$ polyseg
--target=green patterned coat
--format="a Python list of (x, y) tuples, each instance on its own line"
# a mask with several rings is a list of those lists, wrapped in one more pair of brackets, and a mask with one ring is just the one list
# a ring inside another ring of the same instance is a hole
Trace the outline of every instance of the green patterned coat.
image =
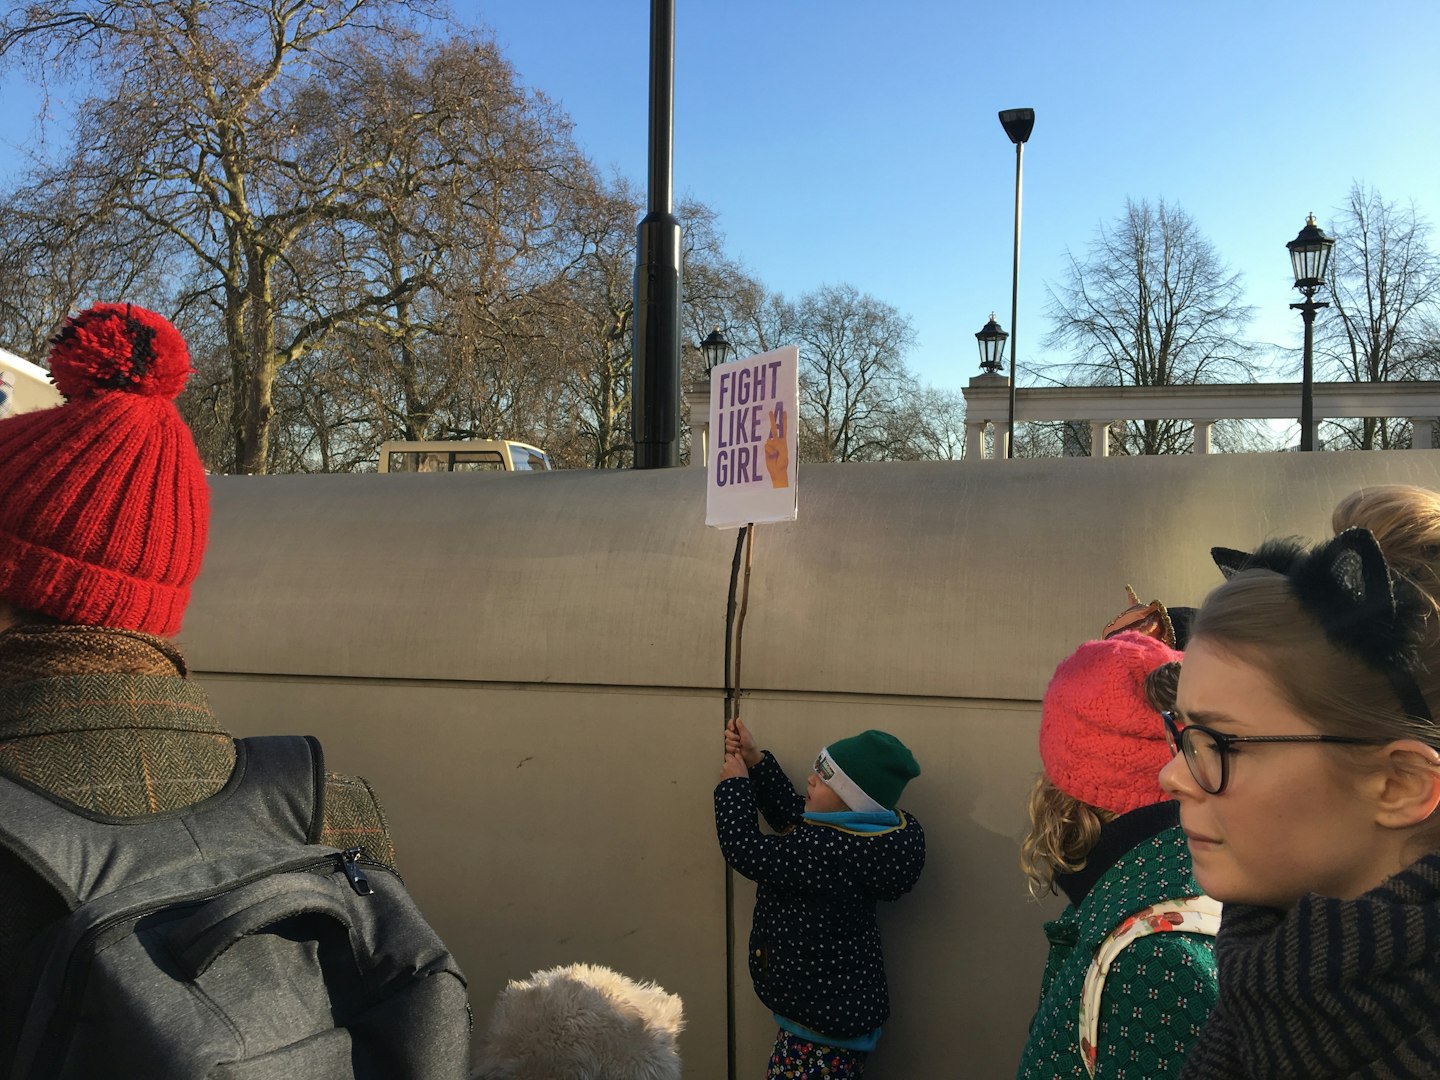
[[(1199, 893), (1183, 833), (1176, 824), (1141, 841), (1115, 861), (1085, 895), (1078, 907), (1073, 904), (1045, 927), (1050, 946), (1040, 997), (1018, 1072), (1019, 1080), (1088, 1077), (1079, 1049), (1079, 1011), (1082, 982), (1096, 948), (1125, 917), (1160, 901)], [(1216, 998), (1216, 972), (1212, 937), (1173, 931), (1139, 938), (1120, 952), (1108, 974), (1101, 1001), (1096, 1080), (1159, 1080), (1180, 1075), (1187, 1052), (1203, 1027)]]

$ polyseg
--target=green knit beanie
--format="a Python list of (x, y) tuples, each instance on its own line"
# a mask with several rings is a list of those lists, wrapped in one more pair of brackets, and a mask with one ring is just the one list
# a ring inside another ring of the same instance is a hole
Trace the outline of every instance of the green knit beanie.
[(840, 797), (851, 810), (866, 812), (894, 810), (908, 781), (921, 773), (913, 755), (899, 739), (883, 731), (869, 730), (859, 735), (832, 743), (821, 751), (815, 763), (815, 771)]

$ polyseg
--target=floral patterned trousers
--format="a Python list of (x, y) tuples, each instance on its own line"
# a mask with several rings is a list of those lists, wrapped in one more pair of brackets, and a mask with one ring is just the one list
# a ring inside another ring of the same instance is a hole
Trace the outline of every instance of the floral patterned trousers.
[(766, 1074), (767, 1080), (807, 1080), (811, 1078), (824, 1078), (828, 1080), (859, 1080), (863, 1074), (868, 1053), (814, 1043), (781, 1028), (778, 1034)]

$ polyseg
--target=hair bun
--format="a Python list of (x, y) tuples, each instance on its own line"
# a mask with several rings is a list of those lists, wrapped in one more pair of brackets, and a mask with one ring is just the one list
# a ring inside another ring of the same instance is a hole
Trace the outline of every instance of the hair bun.
[(152, 311), (131, 304), (98, 304), (69, 318), (54, 341), (49, 360), (51, 373), (57, 387), (69, 400), (114, 391), (173, 399), (183, 390), (191, 370), (188, 350), (182, 337), (169, 321)]

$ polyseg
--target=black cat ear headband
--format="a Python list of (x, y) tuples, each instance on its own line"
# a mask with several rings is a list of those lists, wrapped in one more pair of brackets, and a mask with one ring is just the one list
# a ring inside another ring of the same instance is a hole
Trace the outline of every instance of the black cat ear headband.
[(1433, 725), (1434, 719), (1414, 676), (1424, 668), (1420, 653), (1430, 607), (1417, 588), (1391, 571), (1373, 534), (1364, 528), (1349, 528), (1325, 543), (1308, 548), (1296, 539), (1269, 540), (1252, 554), (1227, 548), (1212, 548), (1212, 557), (1227, 578), (1246, 569), (1267, 569), (1284, 575), (1301, 606), (1319, 622), (1331, 644), (1386, 675), (1408, 715)]

